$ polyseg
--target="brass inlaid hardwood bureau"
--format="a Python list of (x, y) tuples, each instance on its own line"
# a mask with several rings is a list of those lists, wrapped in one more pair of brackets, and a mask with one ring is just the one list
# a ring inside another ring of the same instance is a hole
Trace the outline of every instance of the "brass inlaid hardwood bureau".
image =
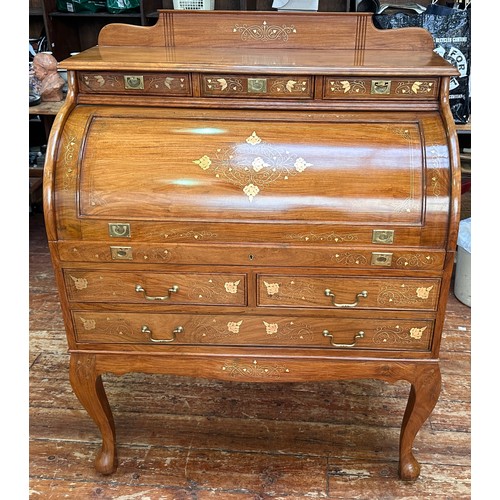
[(381, 31), (373, 27), (370, 14), (195, 11), (161, 11), (155, 27), (110, 24), (100, 32), (98, 45), (61, 63), (68, 71), (69, 93), (51, 131), (44, 177), (44, 207), (47, 233), (58, 285), (70, 351), (70, 380), (77, 396), (101, 431), (103, 442), (95, 467), (103, 474), (113, 473), (117, 464), (113, 417), (102, 385), (102, 373), (146, 372), (258, 382), (373, 378), (391, 382), (404, 379), (412, 385), (400, 435), (400, 478), (416, 480), (420, 467), (412, 452), (414, 438), (434, 407), (440, 392), (439, 347), (455, 253), (459, 211), (460, 175), (456, 131), (448, 104), (449, 79), (458, 71), (433, 51), (433, 40), (426, 31), (415, 28)]

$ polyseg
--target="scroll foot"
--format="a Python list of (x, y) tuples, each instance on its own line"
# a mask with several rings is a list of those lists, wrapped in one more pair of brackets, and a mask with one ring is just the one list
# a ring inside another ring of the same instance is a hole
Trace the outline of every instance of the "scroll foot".
[(436, 404), (441, 390), (441, 377), (440, 370), (438, 365), (431, 365), (415, 367), (415, 376), (411, 384), (410, 393), (402, 425), (400, 439), (400, 452), (399, 473), (401, 480), (414, 481), (419, 477), (420, 471), (420, 465), (414, 456), (412, 450), (414, 439), (424, 423), (430, 415)]
[(112, 414), (102, 382), (101, 376), (97, 373), (95, 362), (95, 355), (89, 354), (72, 354), (70, 361), (70, 382), (77, 397), (88, 413), (92, 418), (100, 430), (102, 438), (102, 447), (95, 460), (95, 467), (97, 471), (105, 475), (113, 473), (117, 467), (115, 436), (114, 422)]

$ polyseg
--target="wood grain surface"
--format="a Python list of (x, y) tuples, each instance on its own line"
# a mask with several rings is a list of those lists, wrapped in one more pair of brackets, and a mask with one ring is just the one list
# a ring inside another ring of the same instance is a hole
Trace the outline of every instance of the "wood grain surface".
[(207, 380), (185, 377), (131, 373), (122, 376), (106, 375), (102, 377), (115, 418), (118, 447), (118, 470), (113, 476), (103, 476), (95, 471), (93, 462), (100, 445), (100, 434), (72, 391), (68, 376), (69, 358), (56, 285), (50, 259), (42, 215), (34, 213), (30, 220), (30, 352), (30, 498), (49, 499), (75, 498), (164, 500), (175, 499), (303, 499), (307, 498), (366, 499), (469, 499), (471, 495), (470, 372), (470, 308), (462, 304), (450, 293), (444, 326), (441, 350), (442, 391), (436, 407), (415, 440), (415, 445), (422, 468), (419, 479), (408, 484), (398, 479), (398, 438), (409, 388), (406, 382), (390, 384), (374, 380), (257, 384)]

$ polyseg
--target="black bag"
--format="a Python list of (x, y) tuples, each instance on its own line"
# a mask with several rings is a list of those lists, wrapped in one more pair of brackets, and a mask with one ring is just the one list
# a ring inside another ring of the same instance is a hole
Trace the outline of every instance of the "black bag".
[(75, 13), (86, 12), (94, 12), (104, 11), (106, 7), (106, 0), (57, 0), (56, 5), (58, 11), (63, 12)]
[(108, 12), (115, 14), (138, 11), (140, 6), (140, 0), (106, 0), (107, 8)]
[(409, 14), (400, 12), (389, 14), (375, 14), (373, 18), (375, 26), (382, 29), (387, 29), (407, 27), (421, 27), (429, 31), (434, 40), (435, 46), (434, 51), (456, 67), (460, 72), (460, 76), (451, 78), (449, 96), (451, 109), (455, 122), (462, 124), (467, 123), (470, 117), (471, 110), (470, 99), (471, 33), (470, 20), (471, 9), (458, 9), (431, 4), (427, 8), (425, 12), (420, 14)]

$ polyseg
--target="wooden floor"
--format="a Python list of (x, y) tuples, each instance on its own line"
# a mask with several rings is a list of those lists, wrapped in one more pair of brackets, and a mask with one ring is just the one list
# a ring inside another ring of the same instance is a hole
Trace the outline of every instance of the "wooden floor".
[(450, 294), (442, 348), (443, 389), (435, 410), (415, 440), (415, 455), (422, 465), (421, 477), (415, 483), (404, 483), (397, 479), (398, 435), (409, 387), (407, 383), (390, 384), (370, 380), (346, 382), (267, 384), (234, 383), (177, 377), (136, 374), (103, 377), (116, 422), (119, 466), (114, 476), (102, 476), (94, 471), (93, 459), (101, 443), (97, 429), (72, 392), (68, 379), (68, 356), (60, 309), (41, 214), (33, 214), (30, 220), (30, 498), (37, 499), (195, 500), (299, 499), (322, 498), (347, 499), (467, 499), (471, 498), (470, 379), (470, 309)]

